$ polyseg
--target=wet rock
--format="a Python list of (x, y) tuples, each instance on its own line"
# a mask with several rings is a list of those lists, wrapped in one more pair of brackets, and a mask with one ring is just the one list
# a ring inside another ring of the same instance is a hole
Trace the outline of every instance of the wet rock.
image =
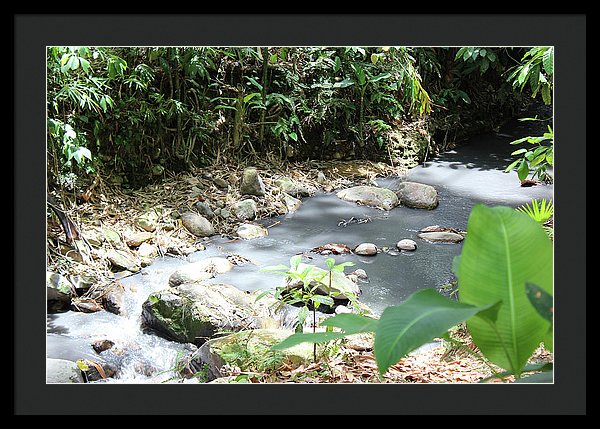
[(460, 242), (464, 239), (464, 235), (453, 232), (422, 232), (417, 234), (417, 237), (432, 242), (456, 243)]
[(368, 276), (365, 270), (361, 269), (358, 269), (350, 273), (356, 276), (360, 279), (367, 279), (368, 277)]
[(339, 191), (337, 194), (338, 197), (344, 200), (358, 203), (373, 207), (379, 208), (385, 210), (390, 210), (397, 206), (399, 202), (398, 197), (395, 192), (388, 189), (371, 186), (367, 186), (361, 185)]
[(74, 298), (71, 302), (71, 310), (74, 311), (86, 313), (93, 313), (98, 312), (104, 310), (101, 306), (95, 299), (87, 298)]
[(261, 196), (265, 195), (265, 187), (263, 182), (256, 169), (256, 168), (251, 167), (244, 169), (242, 176), (240, 188), (241, 195), (250, 195)]
[(358, 255), (365, 256), (372, 256), (377, 254), (378, 250), (377, 246), (375, 244), (371, 243), (361, 243), (354, 249), (354, 253)]
[(236, 235), (241, 238), (247, 240), (263, 237), (268, 235), (268, 231), (264, 226), (248, 223), (244, 223), (238, 227), (236, 231)]
[(169, 278), (169, 287), (175, 287), (185, 283), (199, 282), (213, 277), (217, 274), (221, 274), (230, 271), (234, 266), (227, 258), (217, 257), (211, 257), (187, 265), (173, 272)]
[(83, 383), (84, 380), (80, 370), (76, 363), (70, 360), (46, 358), (46, 383), (52, 384), (55, 383)]
[(126, 244), (130, 247), (137, 247), (141, 245), (141, 244), (150, 240), (154, 238), (154, 234), (150, 232), (146, 231), (142, 231), (144, 232), (136, 232), (126, 238)]
[(410, 251), (416, 250), (417, 246), (416, 242), (410, 239), (401, 239), (396, 245), (396, 246), (399, 250)]
[(310, 196), (311, 192), (306, 186), (297, 183), (290, 178), (285, 177), (274, 180), (274, 184), (281, 189), (281, 191), (286, 193), (296, 198), (301, 197), (305, 197)]
[(302, 201), (284, 192), (283, 194), (282, 192), (282, 198), (283, 202), (285, 205), (288, 212), (288, 213), (292, 213), (296, 211), (301, 205)]
[(132, 272), (136, 272), (141, 270), (140, 266), (137, 262), (134, 257), (124, 251), (113, 249), (107, 253), (106, 258), (110, 261), (114, 268), (126, 270)]
[(435, 209), (438, 205), (438, 194), (434, 187), (428, 185), (415, 182), (402, 181), (396, 184), (396, 193), (401, 204), (407, 207), (426, 209)]
[(207, 202), (203, 201), (199, 201), (194, 204), (194, 205), (199, 214), (207, 218), (208, 219), (212, 219), (215, 215), (215, 214)]
[(109, 349), (113, 347), (115, 343), (113, 341), (106, 339), (102, 339), (104, 340), (98, 340), (92, 343), (92, 348), (98, 353), (100, 353)]
[(57, 273), (47, 272), (46, 274), (47, 296), (47, 309), (48, 313), (52, 313), (61, 312), (69, 310), (71, 303), (71, 298), (76, 296), (74, 287), (67, 278)]
[(196, 213), (190, 212), (185, 212), (181, 214), (181, 220), (184, 227), (190, 232), (196, 236), (201, 237), (205, 237), (210, 236), (214, 234), (214, 228), (210, 222), (204, 217)]
[(102, 303), (106, 311), (110, 312), (117, 315), (126, 316), (127, 313), (124, 305), (125, 293), (124, 287), (118, 281), (112, 283), (106, 290), (102, 298)]
[(251, 199), (247, 199), (235, 203), (232, 207), (233, 212), (238, 219), (243, 221), (250, 220), (255, 220), (257, 213), (257, 206), (255, 201)]
[(235, 332), (248, 329), (257, 329), (262, 327), (263, 320), (278, 319), (283, 327), (290, 323), (287, 310), (277, 311), (278, 301), (273, 298), (264, 297), (257, 301), (258, 293), (247, 293), (231, 285), (218, 283), (185, 283), (176, 288), (171, 288), (151, 294), (142, 306), (142, 328), (154, 330), (170, 340), (186, 343), (192, 343), (199, 346), (216, 334), (222, 332)]

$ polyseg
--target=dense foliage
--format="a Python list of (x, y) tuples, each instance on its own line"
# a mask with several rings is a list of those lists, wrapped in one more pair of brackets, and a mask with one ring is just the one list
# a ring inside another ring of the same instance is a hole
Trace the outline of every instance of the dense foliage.
[[(122, 174), (133, 186), (144, 183), (169, 171), (180, 171), (217, 162), (241, 162), (267, 156), (277, 159), (382, 158), (386, 156), (390, 132), (411, 120), (427, 118), (431, 133), (440, 144), (466, 133), (465, 123), (483, 127), (490, 125), (490, 120), (512, 112), (520, 102), (521, 92), (541, 92), (546, 102), (549, 81), (542, 72), (549, 70), (547, 50), (539, 53), (516, 48), (301, 47), (297, 48), (275, 47), (49, 47), (47, 53), (48, 168), (49, 182), (69, 187), (97, 172)], [(524, 70), (519, 59), (524, 58), (533, 63)], [(519, 91), (514, 90), (511, 79), (516, 79)]]

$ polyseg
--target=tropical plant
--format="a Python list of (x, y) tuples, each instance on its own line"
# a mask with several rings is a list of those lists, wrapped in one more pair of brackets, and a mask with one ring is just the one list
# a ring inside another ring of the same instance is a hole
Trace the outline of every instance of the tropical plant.
[(540, 92), (543, 100), (546, 105), (552, 104), (552, 95), (554, 63), (554, 47), (533, 47), (526, 52), (518, 65), (509, 70), (508, 81), (512, 83), (513, 87), (518, 88), (521, 92), (529, 82), (533, 99)]
[(463, 74), (469, 74), (475, 71), (479, 71), (480, 74), (484, 74), (488, 69), (493, 68), (498, 64), (498, 56), (495, 48), (485, 47), (461, 47), (457, 52), (455, 56), (456, 61), (462, 59), (466, 65)]
[[(303, 332), (303, 326), (312, 308), (313, 319), (313, 333), (316, 329), (317, 324), (316, 317), (316, 312), (321, 305), (333, 307), (335, 298), (342, 293), (332, 287), (334, 273), (343, 273), (345, 267), (355, 265), (351, 262), (345, 262), (337, 265), (334, 258), (326, 258), (327, 270), (323, 270), (309, 264), (301, 265), (302, 255), (294, 255), (290, 260), (290, 267), (283, 264), (261, 268), (261, 272), (269, 272), (283, 275), (289, 280), (302, 282), (302, 287), (278, 286), (275, 290), (274, 297), (284, 303), (292, 305), (302, 305), (296, 319), (295, 332)], [(352, 300), (357, 299), (349, 292), (344, 292), (344, 296)], [(269, 293), (268, 289), (257, 296), (256, 300), (260, 299)], [(316, 343), (314, 351), (316, 361)], [(321, 293), (324, 287), (326, 294)]]
[[(553, 165), (553, 157), (554, 137), (553, 130), (548, 124), (547, 131), (541, 136), (528, 136), (510, 142), (511, 145), (521, 144), (526, 142), (534, 146), (533, 148), (521, 148), (516, 150), (511, 153), (512, 156), (521, 155), (521, 157), (510, 164), (504, 171), (506, 173), (511, 172), (516, 166), (519, 180), (524, 181), (533, 170), (532, 178), (538, 177), (541, 180), (551, 180), (551, 176), (547, 174), (548, 167)], [(539, 120), (536, 118), (524, 118), (520, 121), (533, 120)]]
[(554, 205), (552, 200), (548, 201), (544, 199), (539, 200), (535, 199), (530, 202), (518, 207), (517, 206), (517, 210), (528, 215), (537, 222), (542, 224), (546, 222), (551, 219), (554, 213)]
[(413, 293), (403, 304), (386, 308), (379, 319), (352, 314), (340, 314), (325, 320), (320, 325), (337, 327), (342, 332), (330, 332), (292, 335), (274, 347), (278, 349), (290, 347), (301, 342), (326, 342), (360, 332), (375, 332), (374, 350), (380, 375), (384, 374), (388, 368), (412, 350), (437, 337), (444, 336), (448, 329), (465, 321), (474, 342), (487, 360), (508, 371), (497, 376), (511, 374), (518, 378), (527, 372), (552, 369), (550, 367), (528, 366), (527, 361), (541, 342), (551, 351), (553, 342), (552, 244), (538, 224), (525, 215), (508, 207), (488, 207), (476, 204), (469, 218), (463, 251), (455, 263), (459, 287), (459, 302), (449, 300), (431, 288)]

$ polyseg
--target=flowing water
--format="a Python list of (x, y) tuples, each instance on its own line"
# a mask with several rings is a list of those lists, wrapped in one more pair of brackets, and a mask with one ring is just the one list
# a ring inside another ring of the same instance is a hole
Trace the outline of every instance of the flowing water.
[[(537, 123), (512, 122), (498, 132), (481, 135), (470, 140), (469, 144), (448, 152), (411, 170), (406, 179), (435, 186), (439, 196), (439, 205), (434, 211), (399, 207), (388, 212), (340, 200), (335, 194), (322, 193), (305, 199), (297, 212), (261, 222), (269, 228), (269, 236), (247, 241), (234, 241), (218, 238), (212, 239), (206, 250), (189, 255), (185, 260), (170, 257), (160, 258), (137, 274), (121, 280), (126, 290), (126, 317), (105, 312), (91, 313), (70, 312), (48, 315), (47, 336), (47, 357), (73, 360), (88, 358), (100, 363), (108, 361), (119, 368), (118, 375), (109, 382), (138, 383), (154, 383), (168, 380), (179, 356), (189, 347), (141, 331), (139, 320), (142, 304), (150, 293), (167, 288), (169, 275), (184, 264), (213, 256), (241, 255), (251, 260), (250, 264), (235, 266), (232, 271), (218, 276), (211, 281), (231, 284), (243, 290), (271, 289), (281, 283), (281, 277), (259, 271), (265, 266), (288, 263), (293, 254), (304, 253), (313, 257), (312, 264), (325, 268), (325, 256), (309, 253), (312, 248), (330, 243), (342, 243), (352, 248), (363, 242), (375, 243), (380, 249), (393, 249), (399, 240), (406, 238), (416, 240), (418, 248), (413, 252), (382, 252), (375, 256), (335, 255), (336, 263), (350, 261), (354, 263), (346, 272), (361, 268), (368, 274), (368, 282), (362, 282), (360, 300), (378, 314), (387, 306), (399, 304), (415, 291), (425, 288), (439, 288), (453, 281), (452, 260), (461, 252), (462, 244), (429, 243), (416, 237), (417, 232), (426, 226), (437, 225), (465, 230), (471, 209), (476, 204), (519, 206), (535, 198), (553, 199), (553, 186), (545, 184), (529, 187), (521, 187), (515, 172), (503, 173), (503, 169), (513, 160), (510, 154), (516, 148), (508, 142), (527, 135), (539, 135), (543, 132)], [(98, 354), (90, 347), (93, 340), (107, 338), (116, 344), (108, 351)], [(381, 187), (391, 186), (397, 177), (377, 180)], [(353, 217), (367, 222), (342, 225)]]

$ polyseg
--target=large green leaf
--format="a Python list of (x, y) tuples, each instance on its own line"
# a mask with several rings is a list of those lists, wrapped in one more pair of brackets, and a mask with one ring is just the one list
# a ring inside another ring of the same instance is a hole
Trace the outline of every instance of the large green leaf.
[(407, 354), (422, 345), (443, 334), (450, 328), (468, 319), (479, 312), (492, 307), (495, 303), (478, 306), (469, 305), (447, 299), (434, 289), (424, 289), (414, 293), (405, 301), (399, 305), (386, 308), (379, 319), (375, 333), (375, 340), (374, 351), (380, 374), (384, 374), (390, 366), (396, 363)]
[(518, 375), (534, 350), (540, 345), (548, 331), (548, 323), (536, 310), (530, 302), (526, 292), (525, 283), (532, 283), (552, 295), (553, 285), (553, 252), (552, 243), (542, 227), (528, 216), (508, 207), (489, 207), (479, 204), (474, 207), (469, 218), (458, 271), (458, 286), (460, 302), (471, 305), (480, 306), (501, 301), (502, 305), (499, 309), (495, 324), (481, 317), (474, 317), (467, 321), (468, 329), (478, 347), (490, 361)]

